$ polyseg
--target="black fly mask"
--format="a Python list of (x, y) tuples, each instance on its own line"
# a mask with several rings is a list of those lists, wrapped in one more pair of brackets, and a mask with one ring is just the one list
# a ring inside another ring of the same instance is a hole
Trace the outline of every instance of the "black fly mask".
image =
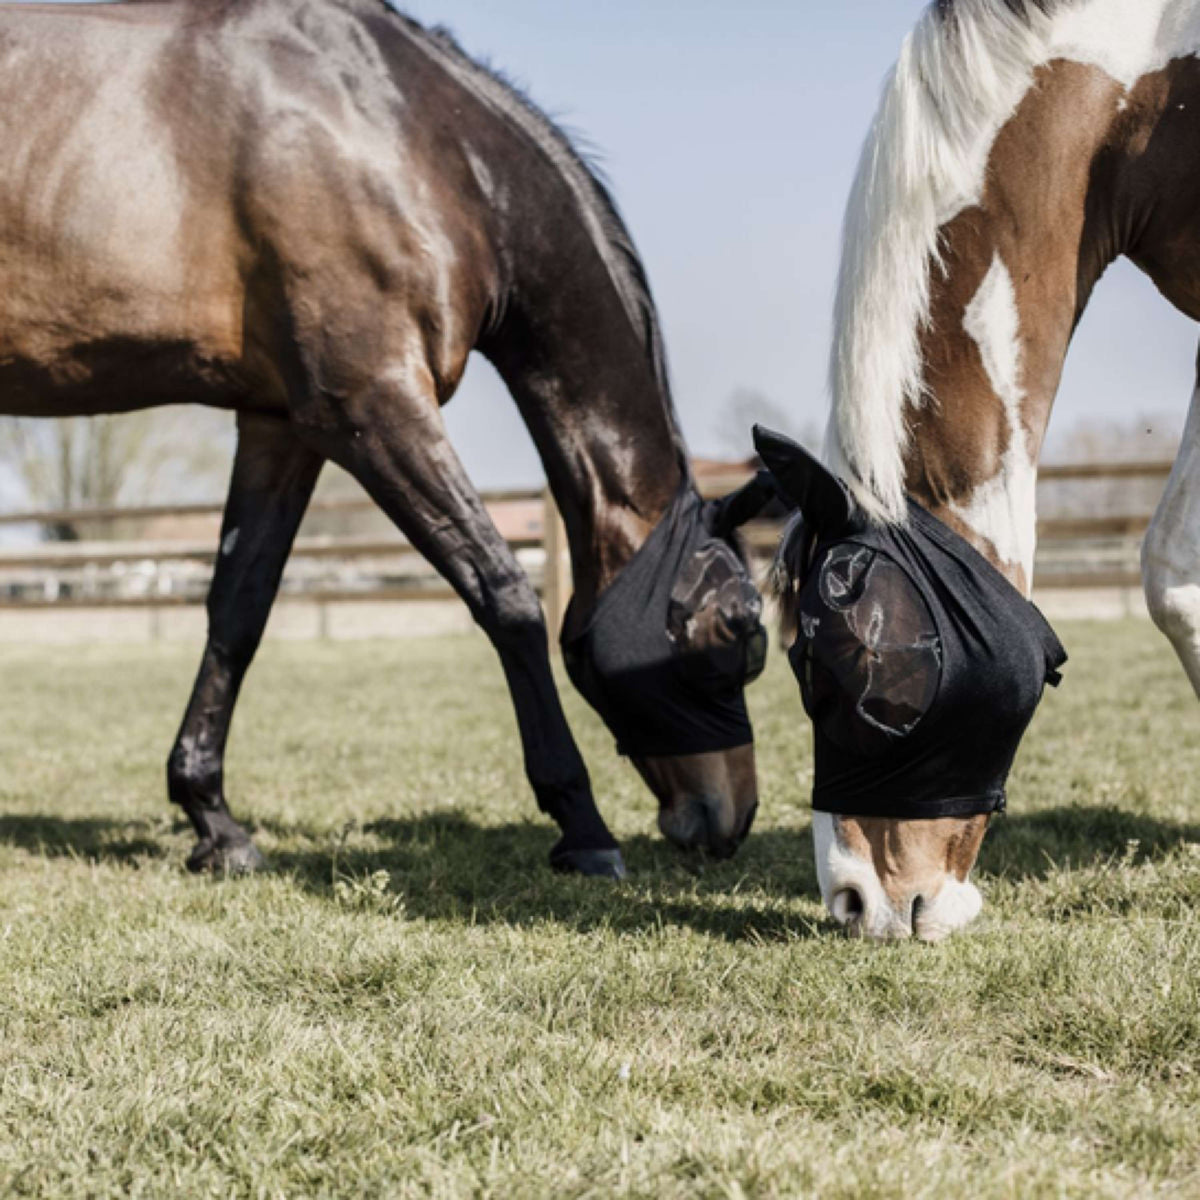
[(1067, 654), (1039, 610), (966, 541), (910, 499), (907, 524), (881, 527), (863, 520), (844, 486), (802, 448), (783, 436), (755, 428), (755, 443), (781, 493), (800, 513), (782, 552), (794, 597), (797, 635), (789, 655), (815, 735), (815, 810), (864, 817), (915, 818), (961, 817), (1003, 810), (1007, 778), (1019, 744), (1048, 683), (1056, 684)]
[(733, 539), (736, 527), (757, 513), (771, 494), (765, 476), (722, 502), (704, 502), (687, 480), (644, 544), (599, 598), (582, 632), (563, 642), (565, 663), (573, 683), (616, 735), (620, 753), (640, 757), (688, 755), (726, 750), (753, 742), (743, 688), (760, 674), (766, 659), (767, 635), (761, 621), (762, 602)]

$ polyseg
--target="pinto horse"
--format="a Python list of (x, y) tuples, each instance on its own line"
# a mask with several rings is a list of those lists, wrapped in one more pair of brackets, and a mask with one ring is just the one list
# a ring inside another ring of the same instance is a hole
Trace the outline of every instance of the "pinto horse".
[[(672, 622), (689, 635), (666, 648), (680, 660), (620, 663), (656, 672), (657, 693), (628, 699), (620, 715), (605, 704), (605, 659), (587, 672), (603, 716), (652, 735), (626, 747), (660, 804), (660, 828), (674, 841), (730, 854), (747, 832), (757, 803), (753, 747), (742, 695), (761, 603), (730, 543), (728, 512), (699, 505), (672, 407), (658, 320), (639, 257), (605, 187), (556, 126), (505, 81), (467, 57), (446, 34), (425, 30), (380, 0), (160, 0), (88, 7), (6, 6), (0, 10), (0, 413), (31, 416), (94, 415), (187, 401), (236, 410), (239, 441), (209, 603), (209, 635), (196, 685), (168, 765), (169, 793), (196, 829), (193, 870), (254, 870), (261, 857), (226, 805), (222, 761), (238, 691), (259, 643), (293, 540), (325, 460), (344, 466), (457, 591), (495, 646), (512, 692), (530, 781), (540, 807), (562, 828), (552, 865), (593, 875), (621, 876), (622, 856), (599, 811), (555, 688), (540, 602), (460, 465), (440, 418), (476, 348), (496, 364), (532, 433), (566, 523), (574, 574), (571, 639), (633, 562), (652, 575), (667, 514), (689, 513), (695, 528), (670, 598)], [(648, 610), (628, 614), (630, 642), (656, 653), (669, 640), (665, 615)]]
[[(875, 527), (904, 526), (912, 499), (978, 550), (1027, 596), (1034, 568), (1036, 467), (1068, 346), (1094, 286), (1110, 263), (1124, 253), (1180, 311), (1200, 317), (1200, 0), (941, 0), (925, 10), (886, 86), (849, 201), (831, 361), (832, 413), (825, 458)], [(815, 813), (814, 837), (824, 900), (840, 923), (869, 936), (938, 938), (970, 922), (982, 903), (969, 877), (988, 823), (987, 814), (927, 820), (902, 819), (895, 810), (867, 815)], [(1144, 582), (1150, 610), (1200, 691), (1200, 398), (1195, 398), (1181, 454), (1144, 546)]]

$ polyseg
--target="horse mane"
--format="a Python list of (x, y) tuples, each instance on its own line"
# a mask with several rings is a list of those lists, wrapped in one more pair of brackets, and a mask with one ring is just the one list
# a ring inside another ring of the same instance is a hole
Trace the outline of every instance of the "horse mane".
[(928, 7), (905, 42), (898, 62), (885, 85), (882, 100), (864, 148), (846, 211), (830, 367), (832, 410), (826, 445), (827, 461), (846, 481), (866, 514), (879, 522), (902, 523), (906, 515), (904, 457), (910, 434), (906, 414), (928, 402), (918, 337), (929, 319), (931, 273), (941, 262), (939, 230), (958, 213), (980, 201), (991, 143), (1030, 85), (1035, 67), (1046, 58), (1055, 10), (1077, 5), (1080, 0), (938, 0)]
[[(1071, 0), (1003, 0), (1004, 5), (1018, 15), (1023, 16), (1032, 11), (1046, 13), (1061, 7)], [(960, 9), (965, 4), (970, 5), (974, 0), (937, 0), (936, 6), (939, 15), (945, 19), (953, 16), (956, 9)]]
[(403, 13), (389, 0), (371, 0), (400, 22), (411, 39), (426, 49), (484, 104), (506, 118), (534, 141), (575, 197), (612, 282), (648, 356), (654, 377), (669, 411), (673, 434), (681, 452), (686, 457), (671, 394), (668, 366), (661, 325), (645, 268), (593, 149), (581, 147), (578, 133), (573, 137), (532, 100), (527, 92), (499, 69), (466, 53), (452, 32), (443, 26), (427, 28)]

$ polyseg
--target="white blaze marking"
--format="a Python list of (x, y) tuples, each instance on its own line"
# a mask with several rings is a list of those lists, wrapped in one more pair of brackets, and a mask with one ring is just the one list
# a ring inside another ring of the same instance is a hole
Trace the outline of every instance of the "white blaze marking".
[(1008, 426), (1008, 444), (995, 477), (978, 486), (970, 502), (954, 510), (972, 528), (991, 542), (1003, 563), (1020, 565), (1024, 569), (1027, 586), (1032, 579), (1036, 540), (1036, 467), (1022, 420), (1024, 392), (1021, 386), (1022, 356), (1020, 334), (1020, 319), (1012, 277), (997, 253), (985, 279), (964, 314), (963, 328), (978, 346), (991, 387), (1003, 405)]
[(222, 555), (227, 556), (232, 555), (238, 543), (240, 532), (240, 528), (234, 528), (224, 539), (222, 545)]

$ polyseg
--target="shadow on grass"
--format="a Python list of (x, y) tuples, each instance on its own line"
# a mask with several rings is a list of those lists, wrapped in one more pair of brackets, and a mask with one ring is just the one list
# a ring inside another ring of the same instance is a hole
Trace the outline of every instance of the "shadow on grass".
[(161, 821), (78, 818), (70, 819), (39, 815), (0, 815), (0, 843), (51, 858), (67, 857), (93, 861), (127, 864), (142, 858), (164, 859), (173, 852), (164, 839), (165, 823)]
[[(768, 831), (754, 838), (735, 862), (721, 863), (682, 855), (658, 838), (634, 837), (622, 845), (633, 876), (627, 885), (552, 874), (547, 859), (557, 835), (550, 825), (528, 822), (484, 826), (461, 815), (437, 813), (350, 826), (340, 837), (304, 825), (261, 822), (253, 829), (274, 874), (291, 877), (302, 891), (329, 903), (388, 907), (398, 896), (408, 916), (462, 925), (495, 923), (528, 927), (550, 922), (584, 932), (600, 929), (637, 931), (662, 926), (682, 926), (731, 941), (781, 942), (813, 936), (823, 930), (795, 912), (794, 899), (817, 894), (807, 831)], [(182, 872), (182, 846), (189, 843), (187, 823), (164, 814), (162, 820), (0, 815), (0, 844), (41, 856), (130, 867), (145, 859), (162, 861), (178, 855)], [(385, 893), (373, 892), (368, 881), (381, 870), (389, 875)], [(236, 881), (216, 881), (215, 886), (236, 886)]]
[[(556, 834), (548, 825), (528, 822), (484, 826), (458, 813), (435, 813), (352, 826), (339, 836), (292, 824), (262, 823), (260, 838), (274, 872), (290, 876), (302, 891), (333, 903), (386, 904), (399, 896), (409, 916), (457, 924), (562, 925), (584, 932), (595, 929), (636, 930), (675, 925), (732, 941), (794, 941), (825, 933), (831, 925), (808, 920), (794, 908), (796, 899), (816, 900), (818, 892), (808, 827), (755, 833), (735, 861), (723, 863), (682, 855), (657, 837), (627, 838), (623, 847), (632, 876), (626, 885), (551, 875), (546, 862)], [(1161, 857), (1185, 842), (1200, 842), (1200, 827), (1102, 807), (1067, 807), (997, 820), (984, 843), (978, 866), (982, 874), (1008, 879), (1042, 878), (1056, 868), (1090, 866), (1127, 855), (1131, 841), (1139, 844), (1134, 860)], [(139, 859), (164, 859), (179, 852), (169, 839), (167, 817), (159, 821), (0, 815), (0, 843), (42, 855), (132, 865)], [(381, 871), (388, 875), (384, 893), (374, 892), (368, 882)]]
[[(545, 867), (554, 831), (535, 823), (483, 826), (454, 813), (379, 821), (364, 827), (340, 846), (272, 854), (273, 864), (312, 891), (332, 896), (334, 879), (361, 880), (385, 870), (410, 914), (432, 920), (526, 925), (549, 921), (584, 930), (600, 927), (631, 930), (660, 925), (678, 925), (730, 940), (798, 940), (830, 931), (832, 922), (809, 922), (794, 910), (795, 899), (819, 899), (809, 828), (769, 829), (754, 834), (735, 860), (726, 864), (683, 855), (657, 837), (630, 837), (622, 846), (632, 874), (629, 886), (615, 888), (598, 881), (568, 880), (555, 884)], [(1163, 857), (1184, 843), (1200, 842), (1200, 827), (1099, 806), (1069, 807), (1008, 817), (994, 823), (979, 859), (980, 873), (1006, 879), (1040, 879), (1057, 868), (1084, 868), (1128, 856), (1132, 862)]]
[[(399, 894), (408, 915), (438, 922), (531, 926), (550, 922), (584, 932), (596, 929), (634, 931), (663, 926), (683, 926), (726, 940), (789, 941), (816, 935), (823, 930), (795, 912), (794, 899), (817, 894), (807, 831), (769, 831), (755, 836), (736, 861), (724, 863), (683, 855), (656, 837), (627, 838), (621, 846), (632, 875), (626, 884), (553, 875), (547, 860), (556, 835), (552, 828), (531, 822), (486, 827), (455, 813), (429, 815), (378, 821), (352, 830), (346, 838), (298, 850), (283, 845), (268, 852), (272, 866), (314, 894), (335, 899), (335, 882), (343, 882), (342, 897), (381, 871), (387, 871), (390, 889)], [(295, 831), (266, 826), (283, 843)]]
[(1200, 842), (1200, 825), (1173, 823), (1149, 816), (1103, 806), (1072, 806), (1025, 814), (1009, 815), (994, 821), (985, 839), (977, 865), (981, 873), (1005, 879), (1042, 879), (1055, 869), (1092, 867), (1127, 854), (1133, 842), (1138, 845), (1130, 857), (1133, 862), (1161, 857), (1183, 844)]

